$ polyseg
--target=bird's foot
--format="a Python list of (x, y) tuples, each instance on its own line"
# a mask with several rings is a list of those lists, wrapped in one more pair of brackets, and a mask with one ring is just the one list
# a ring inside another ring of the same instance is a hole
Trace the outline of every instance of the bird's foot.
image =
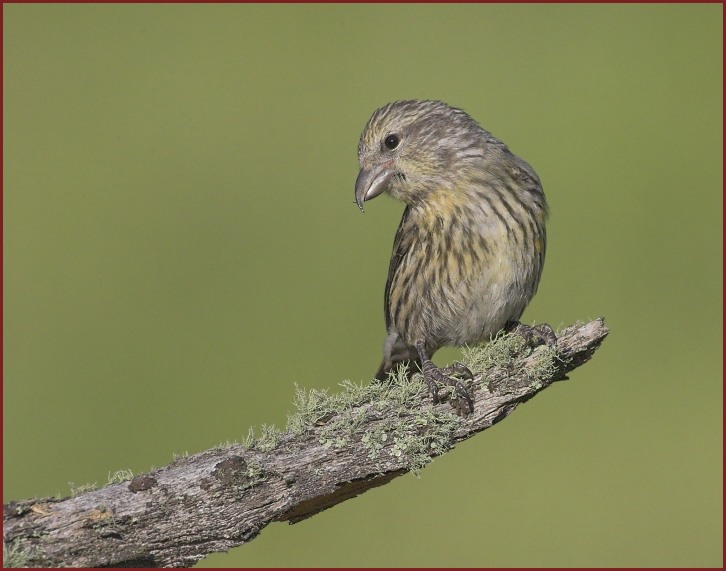
[(518, 321), (510, 321), (505, 325), (504, 330), (508, 332), (516, 332), (524, 338), (528, 345), (533, 348), (545, 344), (550, 347), (555, 347), (557, 339), (552, 327), (545, 323), (531, 326), (522, 324)]
[(434, 404), (439, 402), (438, 392), (440, 383), (451, 386), (456, 397), (452, 400), (452, 404), (459, 415), (464, 416), (472, 413), (474, 409), (473, 399), (458, 377), (468, 380), (475, 378), (473, 373), (461, 363), (455, 363), (451, 366), (444, 368), (439, 368), (427, 357), (423, 341), (417, 341), (416, 346), (421, 362), (421, 370)]

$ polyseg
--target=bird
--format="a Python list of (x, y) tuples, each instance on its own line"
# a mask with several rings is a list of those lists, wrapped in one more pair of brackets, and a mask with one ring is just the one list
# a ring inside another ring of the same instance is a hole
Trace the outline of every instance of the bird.
[(385, 193), (406, 204), (395, 234), (384, 295), (386, 335), (383, 346), (383, 359), (374, 379), (381, 381), (404, 365), (409, 375), (414, 366), (420, 368), (434, 403), (439, 403), (439, 383), (453, 387), (452, 400), (460, 414), (470, 414), (474, 409), (472, 396), (461, 382), (474, 377), (470, 370), (460, 363), (439, 369), (432, 361), (434, 353), (443, 346), (460, 346), (488, 341), (501, 330), (520, 332), (529, 342), (554, 344), (556, 339), (550, 325), (525, 326), (518, 320), (537, 290), (544, 264), (546, 245), (546, 223), (549, 211), (540, 179), (530, 164), (513, 153), (506, 144), (479, 125), (467, 112), (442, 101), (409, 99), (390, 102), (374, 111), (361, 133), (358, 148), (359, 173), (355, 182), (355, 203), (364, 212), (364, 203)]

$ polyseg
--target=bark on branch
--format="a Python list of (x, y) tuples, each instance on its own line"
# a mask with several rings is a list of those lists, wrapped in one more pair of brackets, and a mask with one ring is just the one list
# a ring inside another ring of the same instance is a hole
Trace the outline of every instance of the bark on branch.
[(508, 416), (517, 406), (589, 360), (609, 331), (601, 318), (583, 325), (574, 325), (559, 332), (555, 350), (543, 346), (532, 349), (524, 344), (506, 345), (504, 361), (489, 353), (479, 360), (489, 366), (468, 383), (475, 400), (475, 412), (463, 419), (453, 414), (452, 404), (445, 399), (434, 407), (421, 381), (396, 394), (380, 387), (371, 392), (367, 388), (348, 386), (346, 398), (320, 393), (298, 394), (302, 409), (285, 433), (267, 435), (252, 446), (235, 445), (203, 451), (127, 481), (65, 499), (41, 498), (4, 504), (4, 529), (5, 565), (108, 567), (188, 567), (212, 552), (224, 551), (254, 539), (266, 525), (276, 520), (294, 523), (424, 465), (427, 461)]

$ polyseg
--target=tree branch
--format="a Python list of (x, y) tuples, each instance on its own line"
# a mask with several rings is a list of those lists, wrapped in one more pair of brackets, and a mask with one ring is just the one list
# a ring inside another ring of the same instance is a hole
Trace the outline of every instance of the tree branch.
[(164, 467), (126, 481), (64, 499), (41, 498), (4, 504), (5, 566), (159, 567), (190, 566), (212, 552), (224, 551), (252, 540), (272, 521), (297, 522), (408, 472), (419, 470), (434, 457), (508, 416), (518, 405), (589, 360), (609, 331), (601, 318), (584, 325), (572, 326), (559, 332), (556, 348), (542, 346), (531, 349), (515, 334), (499, 337), (483, 348), (464, 349), (464, 360), (473, 371), (482, 371), (468, 385), (476, 403), (474, 413), (464, 418), (454, 414), (450, 393), (442, 388), (442, 402), (434, 406), (418, 374), (410, 382), (401, 378), (390, 384), (346, 385), (341, 394), (328, 395), (325, 391), (297, 391), (298, 412), (290, 417), (286, 433), (263, 427), (262, 437), (245, 445), (236, 444), (209, 450), (177, 460)]

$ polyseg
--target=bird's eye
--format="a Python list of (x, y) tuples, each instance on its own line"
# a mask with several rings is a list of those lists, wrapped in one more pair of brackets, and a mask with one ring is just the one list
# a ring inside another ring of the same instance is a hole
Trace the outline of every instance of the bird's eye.
[(386, 136), (384, 143), (387, 149), (392, 150), (394, 150), (399, 144), (400, 140), (398, 136), (394, 134), (393, 134)]

